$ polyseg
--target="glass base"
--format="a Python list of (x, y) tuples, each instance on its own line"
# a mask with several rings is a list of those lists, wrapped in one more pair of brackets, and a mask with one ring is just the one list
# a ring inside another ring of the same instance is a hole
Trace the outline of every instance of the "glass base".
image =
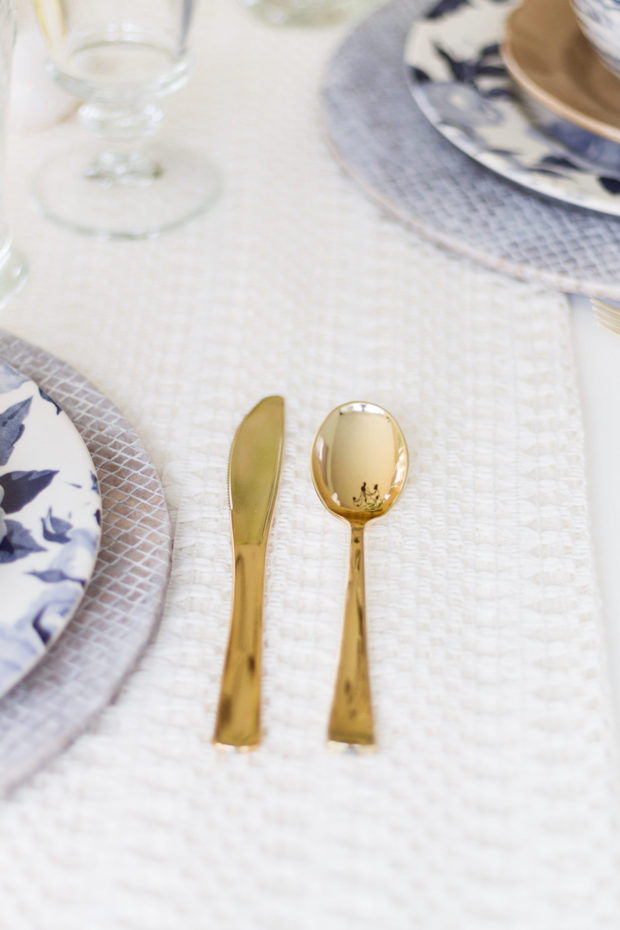
[(364, 15), (377, 5), (377, 0), (241, 0), (242, 5), (246, 7), (267, 24), (279, 26), (326, 26)]
[(77, 148), (54, 157), (41, 168), (35, 180), (34, 193), (35, 202), (44, 215), (60, 225), (81, 233), (109, 239), (130, 239), (151, 238), (180, 225), (204, 212), (216, 198), (220, 190), (219, 176), (202, 156), (187, 150), (161, 146), (150, 148), (146, 154), (116, 155), (88, 148)]
[(28, 265), (22, 254), (11, 245), (9, 245), (0, 257), (0, 307), (2, 307), (16, 294), (20, 291), (26, 282), (28, 277)]

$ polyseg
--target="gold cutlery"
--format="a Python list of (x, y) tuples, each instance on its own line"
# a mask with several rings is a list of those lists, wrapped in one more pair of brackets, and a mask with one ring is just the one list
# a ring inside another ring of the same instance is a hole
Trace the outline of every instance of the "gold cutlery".
[(231, 518), (234, 561), (233, 599), (229, 638), (224, 667), (213, 743), (219, 746), (247, 750), (257, 747), (261, 740), (260, 705), (262, 638), (262, 610), (266, 546), (278, 487), (282, 455), (284, 424), (284, 399), (278, 396), (270, 396), (259, 402), (246, 416), (237, 430), (231, 448), (228, 473), (229, 503)]
[(373, 749), (375, 741), (368, 669), (364, 573), (364, 529), (367, 522), (386, 513), (399, 495), (406, 478), (408, 467), (408, 452), (404, 437), (394, 418), (380, 406), (363, 402), (352, 402), (336, 408), (325, 419), (314, 440), (311, 459), (312, 478), (318, 495), (328, 510), (351, 525), (351, 538), (349, 568), (340, 659), (328, 731), (329, 744), (345, 744)]
[(591, 304), (596, 313), (597, 321), (602, 325), (616, 334), (620, 334), (620, 307), (615, 307), (604, 302), (597, 298), (591, 298)]

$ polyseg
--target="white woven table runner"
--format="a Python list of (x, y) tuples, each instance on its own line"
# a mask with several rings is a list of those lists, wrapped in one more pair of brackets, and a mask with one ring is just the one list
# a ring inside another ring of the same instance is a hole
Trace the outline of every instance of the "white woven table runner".
[[(209, 217), (161, 240), (130, 245), (92, 242), (56, 231), (26, 207), (27, 176), (42, 154), (76, 142), (82, 130), (70, 123), (34, 136), (13, 136), (11, 201), (17, 235), (32, 259), (29, 288), (2, 314), (2, 326), (44, 346), (90, 377), (133, 423), (159, 469), (177, 522), (173, 574), (160, 633), (117, 700), (73, 746), (0, 806), (0, 926), (16, 930), (350, 930), (594, 930), (617, 928), (620, 910), (617, 752), (589, 537), (581, 421), (566, 300), (555, 294), (506, 279), (442, 252), (378, 213), (332, 162), (321, 134), (317, 93), (322, 68), (343, 32), (277, 31), (262, 27), (228, 0), (202, 6), (196, 27), (199, 65), (190, 84), (171, 105), (167, 131), (209, 153), (223, 171), (227, 190)], [(311, 486), (307, 461), (314, 430), (333, 405), (360, 397), (390, 408), (405, 431), (413, 459), (409, 482), (394, 511), (367, 533), (367, 578), (371, 672), (380, 748), (372, 758), (330, 754), (323, 742), (339, 644), (348, 543), (346, 529), (324, 511)], [(217, 754), (210, 744), (229, 617), (231, 566), (225, 484), (229, 444), (240, 418), (262, 396), (275, 391), (287, 397), (286, 452), (265, 581), (264, 746), (252, 756)]]

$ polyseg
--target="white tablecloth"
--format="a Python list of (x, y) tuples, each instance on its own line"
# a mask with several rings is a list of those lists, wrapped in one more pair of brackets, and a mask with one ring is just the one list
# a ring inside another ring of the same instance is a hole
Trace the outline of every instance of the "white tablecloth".
[[(317, 91), (324, 64), (347, 28), (313, 32), (269, 30), (228, 0), (202, 4), (195, 27), (197, 71), (171, 103), (166, 133), (209, 154), (225, 178), (224, 194), (208, 216), (152, 243), (103, 243), (62, 232), (31, 211), (27, 201), (32, 174), (42, 157), (78, 142), (83, 131), (72, 121), (40, 132), (10, 134), (9, 207), (17, 239), (29, 254), (32, 276), (26, 290), (2, 312), (2, 325), (58, 354), (93, 380), (136, 426), (160, 471), (176, 524), (173, 576), (160, 633), (119, 698), (75, 744), (0, 807), (0, 926), (16, 930), (259, 930), (385, 928), (392, 930), (600, 930), (619, 926), (618, 735), (614, 726), (607, 644), (590, 529), (579, 378), (584, 383), (591, 474), (602, 448), (594, 370), (604, 343), (605, 369), (613, 373), (617, 346), (578, 311), (577, 335), (592, 347), (576, 354), (567, 298), (484, 270), (431, 246), (380, 214), (335, 166), (323, 140)], [(315, 429), (332, 406), (357, 397), (382, 403), (394, 413), (406, 433), (413, 460), (409, 482), (397, 508), (368, 535), (367, 570), (371, 671), (380, 747), (372, 758), (329, 754), (323, 743), (338, 650), (347, 553), (347, 533), (318, 503), (309, 479), (308, 454)], [(217, 754), (210, 743), (229, 616), (231, 573), (225, 486), (228, 447), (239, 419), (261, 396), (274, 391), (287, 397), (287, 433), (281, 487), (269, 553), (265, 602), (264, 745), (252, 756)], [(596, 544), (605, 513), (605, 486), (595, 478)]]

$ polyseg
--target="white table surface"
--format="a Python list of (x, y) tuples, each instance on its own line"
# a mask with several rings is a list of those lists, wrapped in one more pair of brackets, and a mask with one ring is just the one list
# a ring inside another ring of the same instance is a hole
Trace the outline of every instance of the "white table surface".
[(616, 398), (620, 397), (620, 337), (598, 324), (589, 302), (586, 298), (573, 296), (571, 300), (575, 346), (584, 421), (593, 540), (607, 636), (617, 714), (620, 708), (620, 421), (616, 408)]

